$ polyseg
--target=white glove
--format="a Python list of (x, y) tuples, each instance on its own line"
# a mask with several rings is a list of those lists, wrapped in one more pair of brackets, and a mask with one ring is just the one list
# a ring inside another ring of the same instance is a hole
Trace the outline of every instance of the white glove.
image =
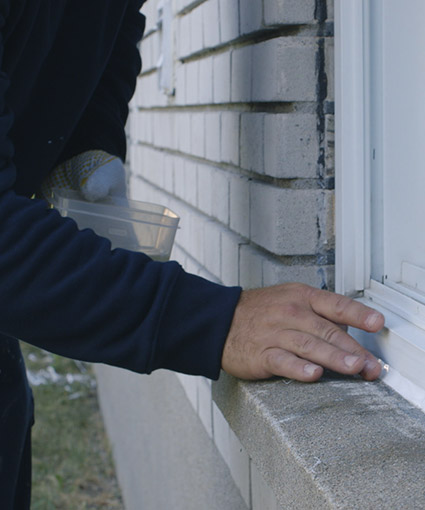
[(44, 182), (41, 188), (42, 195), (48, 200), (53, 188), (68, 189), (81, 192), (84, 198), (88, 201), (95, 201), (103, 199), (110, 196), (126, 197), (126, 180), (123, 162), (117, 157), (100, 150), (91, 150), (83, 153), (72, 158), (57, 166)]

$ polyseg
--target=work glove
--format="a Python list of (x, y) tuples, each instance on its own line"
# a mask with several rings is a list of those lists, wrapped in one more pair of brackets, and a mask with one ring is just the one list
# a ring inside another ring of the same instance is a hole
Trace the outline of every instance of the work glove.
[(126, 197), (126, 184), (125, 171), (123, 163), (118, 157), (109, 154), (101, 150), (90, 150), (75, 156), (57, 166), (42, 184), (41, 191), (44, 198), (48, 201), (54, 188), (73, 190), (81, 192), (84, 199), (88, 201), (95, 201), (103, 199), (109, 196)]

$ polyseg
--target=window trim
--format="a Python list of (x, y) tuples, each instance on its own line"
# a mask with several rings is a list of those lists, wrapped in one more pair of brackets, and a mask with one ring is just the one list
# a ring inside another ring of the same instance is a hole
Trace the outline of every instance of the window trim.
[[(369, 0), (335, 0), (335, 190), (336, 194), (335, 211), (336, 247), (336, 292), (353, 297), (381, 311), (386, 317), (386, 326), (380, 333), (371, 335), (355, 330), (349, 330), (355, 338), (383, 360), (384, 368), (381, 378), (407, 399), (425, 410), (425, 381), (422, 374), (425, 361), (425, 306), (412, 299), (371, 279), (371, 206), (370, 135), (368, 114), (370, 110), (369, 85), (369, 35), (370, 17)], [(383, 6), (381, 0), (373, 0), (378, 13)]]

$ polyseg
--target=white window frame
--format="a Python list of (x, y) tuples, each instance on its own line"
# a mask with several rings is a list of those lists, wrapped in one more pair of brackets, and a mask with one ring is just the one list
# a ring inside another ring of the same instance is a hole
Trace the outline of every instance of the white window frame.
[[(370, 108), (369, 87), (369, 25), (370, 21), (369, 0), (335, 0), (335, 90), (336, 152), (335, 156), (336, 172), (336, 212), (335, 217), (336, 239), (336, 291), (352, 297), (381, 311), (386, 316), (386, 326), (381, 332), (372, 335), (355, 330), (349, 330), (355, 338), (382, 359), (385, 364), (382, 379), (407, 399), (425, 410), (425, 379), (423, 375), (425, 364), (425, 306), (407, 295), (371, 279), (371, 182), (370, 161), (371, 149), (368, 113)], [(384, 0), (373, 0), (375, 8), (380, 9)], [(379, 30), (379, 26), (373, 28)]]

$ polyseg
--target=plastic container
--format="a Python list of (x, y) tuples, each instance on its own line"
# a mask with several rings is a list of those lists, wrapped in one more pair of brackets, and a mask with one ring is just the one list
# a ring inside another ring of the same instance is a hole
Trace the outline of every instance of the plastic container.
[(80, 229), (90, 228), (97, 234), (110, 240), (113, 248), (122, 248), (134, 251), (142, 252), (156, 260), (165, 261), (169, 259), (180, 217), (166, 207), (160, 205), (115, 197), (95, 202), (89, 202), (84, 200), (79, 192), (61, 189), (54, 189), (50, 198), (51, 204), (59, 211), (62, 216), (73, 218)]

